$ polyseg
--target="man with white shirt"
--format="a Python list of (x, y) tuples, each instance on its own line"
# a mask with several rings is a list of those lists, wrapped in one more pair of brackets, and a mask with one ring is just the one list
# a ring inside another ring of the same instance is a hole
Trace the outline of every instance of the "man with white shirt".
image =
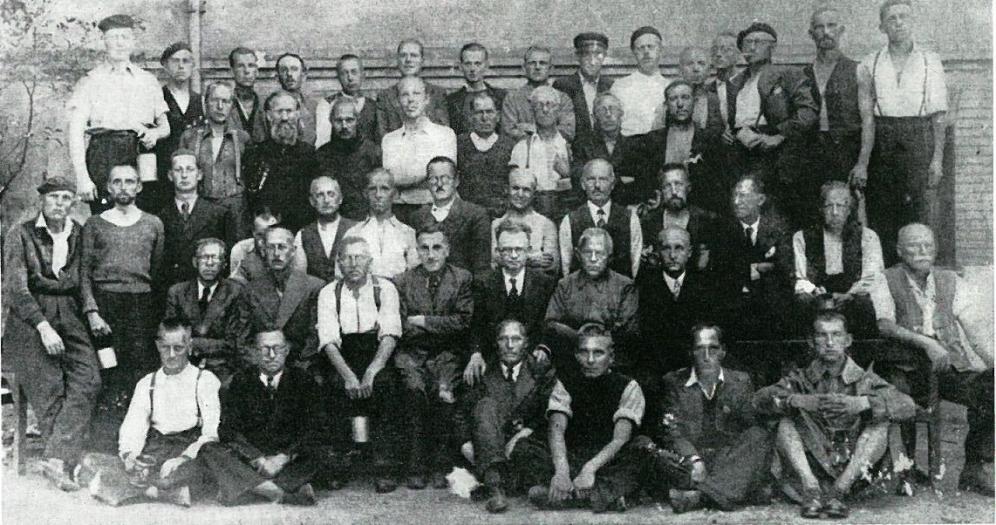
[[(219, 398), (220, 381), (212, 373), (190, 365), (188, 358), (191, 347), (191, 330), (189, 326), (176, 322), (164, 322), (159, 326), (156, 344), (161, 362), (159, 369), (145, 376), (137, 383), (127, 413), (119, 431), (118, 452), (125, 471), (131, 474), (132, 490), (140, 491), (140, 485), (147, 484), (146, 495), (168, 500), (184, 506), (191, 505), (189, 486), (201, 473), (201, 465), (196, 460), (202, 447), (206, 444), (217, 441), (221, 410)], [(129, 478), (102, 471), (90, 486), (97, 498), (124, 487), (114, 487), (118, 483), (128, 484)]]
[(69, 152), (81, 200), (90, 203), (91, 213), (96, 214), (115, 206), (106, 189), (110, 170), (117, 165), (137, 165), (138, 151), (150, 151), (156, 143), (170, 134), (170, 127), (166, 115), (168, 110), (158, 79), (131, 62), (130, 57), (135, 48), (134, 21), (129, 15), (117, 14), (101, 20), (97, 26), (102, 33), (106, 52), (106, 61), (92, 70), (76, 84), (67, 107), (69, 116), (68, 135)]
[(528, 134), (516, 144), (512, 151), (509, 165), (521, 168), (533, 174), (538, 184), (535, 205), (538, 211), (555, 221), (560, 219), (569, 208), (569, 200), (571, 192), (570, 167), (571, 158), (569, 145), (557, 126), (557, 114), (560, 102), (560, 93), (554, 88), (547, 86), (539, 86), (532, 91), (529, 97), (535, 122), (535, 133)]
[(513, 168), (508, 175), (508, 203), (506, 213), (491, 222), (491, 233), (492, 258), (496, 265), (500, 262), (501, 256), (498, 250), (497, 233), (500, 225), (506, 221), (518, 222), (528, 225), (530, 229), (526, 266), (541, 270), (553, 278), (560, 272), (560, 260), (558, 231), (554, 222), (533, 209), (533, 200), (537, 184), (534, 175), (520, 168)]
[[(551, 52), (548, 47), (533, 45), (526, 50), (523, 60), (523, 68), (526, 78), (526, 84), (517, 89), (509, 90), (502, 105), (501, 112), (501, 132), (514, 140), (518, 141), (536, 132), (535, 120), (530, 100), (531, 93), (536, 87), (556, 85), (549, 77), (552, 69)], [(575, 116), (571, 100), (566, 91), (558, 89), (563, 92), (558, 97), (559, 103), (556, 113), (557, 128), (566, 140), (572, 140), (575, 136)]]
[(416, 245), (415, 230), (394, 216), (393, 205), (397, 192), (393, 175), (385, 169), (378, 168), (367, 174), (367, 182), (365, 191), (369, 206), (369, 215), (353, 227), (350, 234), (365, 239), (369, 247), (372, 259), (370, 271), (372, 275), (392, 280), (407, 270), (418, 266), (420, 260)]
[(381, 144), (383, 159), (382, 166), (393, 174), (398, 194), (394, 211), (406, 223), (420, 205), (431, 203), (432, 197), (427, 180), (426, 169), (429, 161), (438, 156), (448, 157), (454, 161), (457, 157), (456, 134), (447, 126), (434, 123), (426, 114), (428, 99), (425, 82), (417, 76), (406, 76), (399, 81), (397, 88), (402, 115), (402, 126), (384, 135)]
[(391, 281), (370, 274), (371, 257), (369, 244), (360, 237), (350, 236), (343, 239), (338, 257), (343, 276), (325, 286), (319, 294), (317, 324), (320, 354), (316, 359), (328, 358), (331, 368), (322, 363), (334, 403), (333, 414), (340, 419), (332, 427), (348, 428), (346, 417), (369, 417), (372, 437), (372, 459), (377, 472), (376, 491), (380, 493), (392, 492), (397, 486), (389, 467), (396, 450), (396, 422), (400, 408), (397, 404), (396, 378), (392, 367), (387, 367), (402, 332), (398, 294)]
[(457, 135), (457, 164), (464, 197), (471, 201), (484, 207), (492, 218), (500, 216), (505, 206), (505, 193), (509, 160), (516, 141), (507, 135), (498, 133), (499, 108), (494, 98), (485, 91), (468, 96), (470, 131)]
[(582, 234), (586, 229), (594, 227), (601, 228), (608, 232), (616, 249), (609, 266), (615, 272), (631, 278), (637, 276), (643, 245), (642, 231), (639, 219), (633, 211), (626, 207), (612, 203), (611, 197), (615, 182), (615, 174), (611, 163), (604, 159), (593, 159), (585, 165), (582, 172), (581, 181), (588, 200), (562, 219), (559, 229), (559, 243), (562, 269), (565, 276), (581, 267), (575, 255), (575, 249)]
[(335, 265), (337, 258), (338, 245), (355, 222), (339, 214), (339, 208), (342, 202), (342, 195), (339, 184), (335, 179), (327, 176), (320, 176), (311, 181), (308, 199), (318, 216), (316, 221), (307, 225), (297, 232), (295, 239), (296, 258), (303, 257), (306, 262), (305, 267), (306, 272), (327, 282), (331, 282), (335, 277)]
[[(396, 50), (396, 62), (401, 78), (397, 84), (381, 90), (376, 97), (376, 121), (380, 137), (384, 137), (391, 132), (402, 127), (406, 119), (405, 103), (401, 100), (402, 90), (402, 81), (407, 78), (422, 80), (421, 76), (424, 60), (424, 47), (421, 41), (409, 38), (401, 41)], [(446, 106), (446, 90), (438, 85), (423, 82), (424, 108), (424, 115), (434, 123), (444, 127), (449, 127), (448, 113)]]
[(683, 49), (679, 56), (679, 72), (682, 79), (690, 84), (693, 89), (694, 106), (692, 120), (698, 129), (707, 130), (710, 135), (718, 137), (725, 129), (725, 122), (719, 108), (720, 101), (714, 92), (710, 91), (706, 83), (710, 68), (709, 52), (703, 48), (688, 46)]
[(316, 107), (316, 148), (320, 148), (331, 140), (333, 133), (331, 122), (331, 114), (333, 106), (340, 101), (352, 101), (354, 105), (356, 119), (355, 132), (357, 137), (379, 144), (380, 137), (376, 121), (376, 97), (367, 96), (364, 91), (365, 69), (361, 58), (353, 54), (345, 54), (340, 56), (336, 64), (336, 77), (341, 87), (341, 91), (319, 100)]
[(491, 251), (490, 246), (490, 218), (484, 208), (471, 202), (463, 200), (458, 192), (460, 181), (454, 161), (447, 157), (435, 157), (427, 165), (427, 179), (430, 185), (433, 202), (424, 206), (414, 214), (411, 222), (417, 231), (422, 231), (432, 226), (437, 226), (444, 231), (449, 242), (449, 262), (472, 273), (476, 276), (480, 276), (490, 270)]
[(798, 335), (805, 334), (804, 329), (820, 305), (829, 302), (846, 316), (852, 333), (866, 339), (877, 335), (874, 311), (870, 294), (882, 283), (884, 268), (881, 246), (876, 233), (860, 224), (854, 212), (855, 204), (848, 183), (841, 181), (829, 181), (821, 187), (823, 224), (808, 227), (794, 233), (792, 243), (794, 290), (800, 322)]
[(613, 84), (613, 80), (600, 74), (605, 60), (609, 43), (608, 37), (603, 34), (595, 32), (584, 32), (576, 35), (573, 40), (573, 46), (578, 64), (577, 74), (559, 78), (553, 83), (553, 87), (567, 94), (573, 103), (576, 133), (572, 135), (564, 135), (570, 141), (582, 140), (594, 134), (595, 99), (599, 95), (608, 92)]
[[(943, 175), (944, 152), (948, 96), (944, 68), (938, 55), (914, 41), (914, 15), (911, 1), (889, 0), (880, 5), (880, 29), (889, 38), (887, 46), (867, 56), (859, 66), (859, 75), (869, 81), (860, 86), (859, 96), (873, 104), (875, 140), (868, 169), (867, 211), (869, 225), (880, 234), (884, 245), (891, 246), (896, 242), (896, 233), (901, 225), (911, 222), (930, 223), (930, 202)], [(898, 260), (891, 251), (886, 251), (886, 263), (891, 265)]]
[(633, 32), (630, 39), (630, 48), (636, 60), (638, 70), (631, 74), (615, 81), (610, 91), (621, 101), (623, 108), (622, 135), (626, 136), (642, 134), (664, 126), (664, 110), (665, 90), (669, 83), (660, 73), (659, 65), (662, 54), (662, 36), (654, 27), (644, 26)]

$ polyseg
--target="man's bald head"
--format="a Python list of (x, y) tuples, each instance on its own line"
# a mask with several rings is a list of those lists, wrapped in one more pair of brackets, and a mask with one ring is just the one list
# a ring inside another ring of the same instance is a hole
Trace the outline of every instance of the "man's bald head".
[(662, 244), (677, 243), (681, 243), (688, 249), (691, 245), (690, 233), (685, 229), (679, 226), (671, 225), (661, 230), (658, 235), (658, 239)]
[(903, 263), (912, 273), (923, 275), (929, 273), (934, 264), (936, 257), (936, 243), (934, 233), (928, 226), (918, 223), (913, 223), (902, 227), (898, 233), (897, 252)]
[(609, 177), (615, 179), (614, 169), (612, 165), (608, 160), (600, 158), (595, 158), (586, 163), (582, 169), (582, 181), (589, 177), (593, 177), (597, 175), (604, 175)]

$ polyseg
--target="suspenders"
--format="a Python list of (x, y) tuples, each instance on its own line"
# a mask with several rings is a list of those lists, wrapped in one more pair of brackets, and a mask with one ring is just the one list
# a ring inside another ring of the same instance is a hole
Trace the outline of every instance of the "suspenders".
[[(381, 307), (381, 287), (376, 276), (370, 275), (373, 286), (373, 295), (375, 306), (378, 312), (378, 314)], [(336, 314), (341, 316), (341, 303), (342, 291), (344, 283), (341, 279), (335, 285)], [(340, 322), (340, 334), (342, 330)], [(377, 324), (375, 322), (375, 329), (377, 328)]]
[[(148, 422), (151, 428), (153, 418), (154, 406), (154, 392), (158, 370), (152, 373), (152, 375), (149, 387), (149, 393), (150, 409), (148, 418)], [(199, 368), (197, 370), (197, 376), (195, 380), (195, 404), (197, 412), (197, 425), (198, 427), (202, 425), (202, 419), (201, 410), (199, 404), (199, 383), (203, 370)]]
[[(880, 116), (884, 116), (878, 100), (876, 87), (877, 75), (877, 67), (883, 50), (879, 50), (876, 54), (873, 64), (872, 77), (872, 95), (875, 102), (875, 109)], [(921, 104), (918, 110), (917, 116), (924, 116), (926, 108), (927, 81), (928, 71), (928, 67), (925, 53), (921, 52), (924, 71), (922, 85), (922, 95)]]

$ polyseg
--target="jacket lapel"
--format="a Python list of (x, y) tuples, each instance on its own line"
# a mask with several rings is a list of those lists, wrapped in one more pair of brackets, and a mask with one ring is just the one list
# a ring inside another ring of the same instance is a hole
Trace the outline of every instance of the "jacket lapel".
[(305, 275), (297, 272), (292, 272), (288, 278), (278, 310), (276, 322), (277, 326), (283, 327), (294, 313), (306, 294), (307, 286)]
[(520, 367), (520, 372), (516, 380), (514, 389), (515, 393), (515, 397), (517, 401), (523, 399), (532, 391), (535, 386), (535, 379), (531, 370), (528, 362), (524, 361)]
[(232, 292), (232, 283), (225, 278), (219, 282), (216, 289), (209, 302), (208, 307), (202, 319), (201, 324), (205, 332), (224, 312), (225, 308), (229, 302), (229, 297)]

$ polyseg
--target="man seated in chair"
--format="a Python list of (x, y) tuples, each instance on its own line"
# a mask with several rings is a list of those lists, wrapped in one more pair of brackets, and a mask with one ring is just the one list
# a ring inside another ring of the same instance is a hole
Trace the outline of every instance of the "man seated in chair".
[(222, 443), (213, 443), (201, 450), (201, 461), (217, 482), (219, 501), (225, 505), (235, 505), (251, 494), (276, 502), (299, 505), (315, 505), (315, 493), (310, 481), (316, 474), (326, 469), (328, 455), (322, 441), (327, 425), (326, 411), (317, 385), (308, 371), (295, 367), (284, 367), (291, 345), (280, 329), (264, 329), (255, 335), (254, 367), (245, 369), (235, 375), (229, 388), (222, 397), (222, 417), (219, 432)]
[(561, 370), (548, 399), (546, 412), (549, 428), (548, 436), (532, 435), (516, 444), (511, 456), (511, 462), (522, 486), (529, 486), (529, 500), (541, 508), (556, 509), (571, 505), (588, 505), (596, 512), (626, 510), (626, 497), (632, 495), (638, 487), (640, 469), (640, 453), (631, 442), (631, 437), (642, 422), (645, 406), (642, 390), (635, 380), (612, 370), (614, 356), (612, 332), (597, 323), (588, 323), (577, 331), (576, 363), (573, 370)]
[(143, 494), (189, 507), (191, 500), (189, 485), (201, 476), (202, 470), (196, 459), (203, 445), (217, 440), (221, 408), (218, 395), (220, 382), (212, 372), (191, 366), (188, 359), (192, 344), (191, 327), (177, 322), (167, 321), (159, 325), (156, 343), (162, 365), (158, 370), (143, 377), (136, 386), (126, 415), (119, 432), (119, 456), (121, 461), (106, 461), (102, 454), (92, 454), (84, 460), (84, 467), (97, 470), (90, 484), (91, 495), (115, 506)]
[(650, 401), (660, 405), (658, 410), (648, 409), (648, 417), (652, 412), (658, 420), (653, 421), (656, 442), (680, 457), (680, 462), (659, 457), (653, 461), (653, 468), (661, 488), (669, 487), (669, 500), (675, 513), (682, 513), (707, 505), (728, 511), (760, 491), (770, 463), (770, 437), (768, 431), (756, 424), (751, 400), (754, 390), (749, 374), (724, 367), (722, 363), (726, 354), (722, 328), (705, 322), (691, 328), (691, 353), (694, 366), (667, 373), (663, 379), (663, 397)]
[(761, 389), (755, 394), (754, 405), (758, 412), (778, 417), (776, 447), (788, 470), (801, 481), (802, 518), (846, 518), (850, 511), (843, 501), (855, 483), (885, 455), (889, 443), (888, 430), (890, 423), (911, 419), (916, 411), (913, 400), (871, 371), (862, 370), (847, 354), (852, 341), (843, 314), (831, 311), (818, 314), (813, 324), (810, 344), (818, 356), (805, 369), (795, 370), (775, 384)]
[(524, 320), (506, 319), (498, 324), (496, 341), (498, 361), (484, 371), (483, 375), (461, 399), (465, 419), (469, 424), (463, 429), (466, 440), (461, 450), (475, 466), (479, 476), (483, 481), (484, 496), (488, 498), (485, 508), (491, 513), (502, 513), (509, 507), (504, 493), (510, 484), (507, 459), (518, 440), (527, 437), (540, 427), (544, 427), (542, 413), (556, 377), (541, 349), (530, 353), (531, 343)]

